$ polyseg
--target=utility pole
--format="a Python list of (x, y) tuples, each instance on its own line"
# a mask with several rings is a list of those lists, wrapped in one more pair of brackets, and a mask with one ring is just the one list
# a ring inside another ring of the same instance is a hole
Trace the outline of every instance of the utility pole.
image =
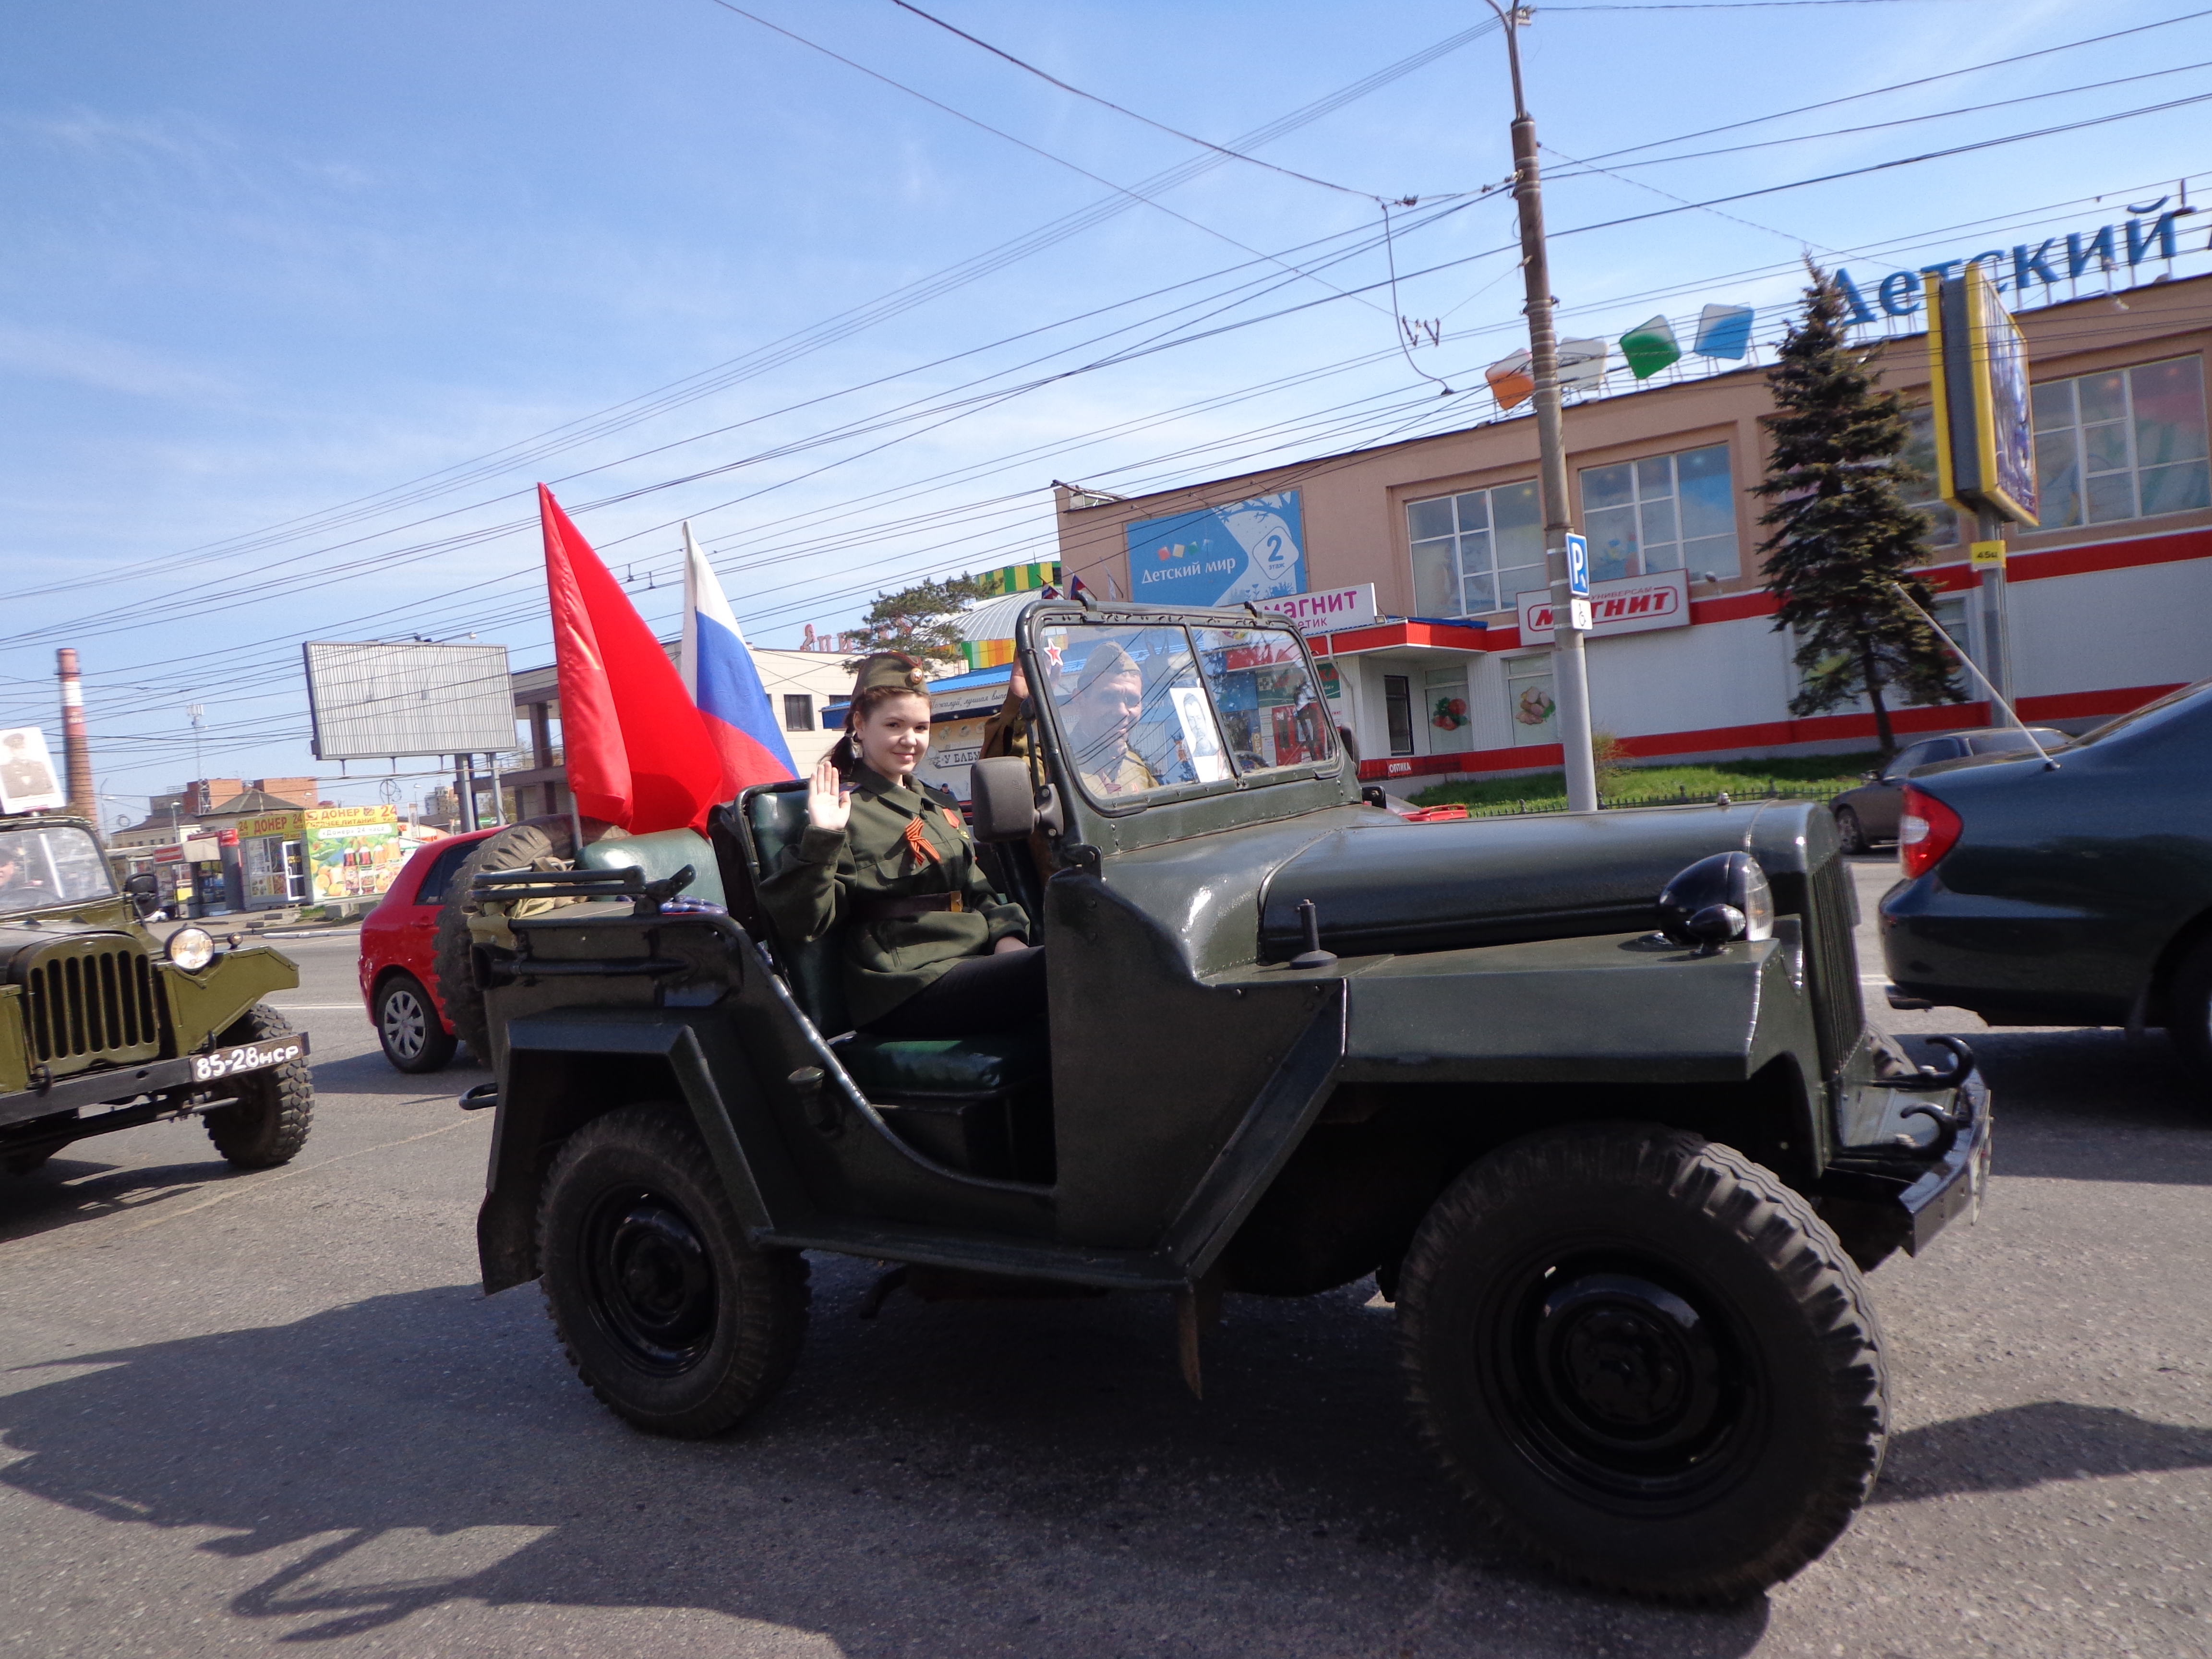
[(1526, 108), (1517, 46), (1517, 26), (1530, 15), (1526, 6), (1502, 9), (1495, 0), (1486, 0), (1504, 27), (1515, 109), (1511, 136), (1528, 328), (1534, 410), (1540, 457), (1540, 493), (1545, 520), (1546, 564), (1554, 623), (1553, 676), (1569, 811), (1598, 811), (1584, 644), (1589, 617), (1589, 601), (1572, 593), (1565, 540), (1572, 529), (1547, 252), (1542, 213), (1538, 141), (1533, 118)]
[(204, 705), (198, 703), (187, 704), (186, 712), (193, 734), (195, 754), (195, 811), (208, 811), (213, 805), (206, 793), (204, 762)]
[[(2015, 702), (2009, 666), (2009, 644), (2006, 623), (2005, 520), (1987, 504), (1977, 508), (1977, 541), (1972, 554), (1979, 568), (1981, 639), (1986, 675), (2003, 706), (1990, 709), (1990, 726), (1997, 726), (2006, 708)], [(1995, 552), (1995, 562), (1981, 562), (1984, 549)]]

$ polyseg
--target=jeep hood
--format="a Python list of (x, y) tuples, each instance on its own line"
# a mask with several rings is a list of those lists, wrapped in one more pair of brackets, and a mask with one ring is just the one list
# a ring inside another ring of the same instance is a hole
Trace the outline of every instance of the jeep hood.
[[(1656, 897), (1672, 877), (1696, 860), (1722, 850), (1763, 850), (1754, 842), (1780, 836), (1796, 842), (1801, 813), (1766, 813), (1763, 803), (1739, 806), (1650, 809), (1413, 823), (1372, 817), (1318, 840), (1278, 866), (1262, 896), (1261, 944), (1262, 959), (1280, 960), (1304, 948), (1297, 904), (1314, 901), (1324, 945), (1341, 955), (1398, 954), (1628, 932), (1657, 926)], [(1794, 868), (1803, 860), (1777, 847), (1766, 854)]]

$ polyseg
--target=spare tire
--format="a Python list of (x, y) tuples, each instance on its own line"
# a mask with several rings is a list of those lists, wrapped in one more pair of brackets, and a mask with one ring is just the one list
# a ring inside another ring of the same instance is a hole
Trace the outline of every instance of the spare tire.
[[(527, 868), (545, 858), (572, 864), (575, 855), (572, 820), (567, 814), (531, 818), (503, 828), (477, 842), (451, 875), (438, 918), (433, 963), (438, 996), (449, 1026), (480, 1060), (489, 1062), (489, 1048), (482, 991), (476, 986), (471, 967), (470, 886), (477, 873)], [(587, 817), (582, 821), (586, 844), (628, 835), (619, 826)]]

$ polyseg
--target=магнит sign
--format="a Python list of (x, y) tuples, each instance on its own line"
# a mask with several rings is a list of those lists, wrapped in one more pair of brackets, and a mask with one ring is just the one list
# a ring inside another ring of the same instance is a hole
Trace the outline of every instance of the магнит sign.
[[(1592, 637), (1686, 626), (1690, 622), (1686, 573), (1681, 569), (1591, 584)], [(1553, 603), (1549, 590), (1532, 590), (1517, 596), (1522, 643), (1548, 643), (1553, 638)]]

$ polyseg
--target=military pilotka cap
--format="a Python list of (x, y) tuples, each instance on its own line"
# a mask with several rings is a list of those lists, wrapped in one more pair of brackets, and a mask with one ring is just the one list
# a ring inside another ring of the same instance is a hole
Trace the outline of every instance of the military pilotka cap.
[(854, 696), (873, 690), (888, 688), (922, 692), (927, 685), (927, 675), (908, 658), (896, 653), (876, 653), (864, 659), (855, 672)]
[(1120, 644), (1109, 641), (1096, 645), (1087, 657), (1075, 688), (1079, 695), (1088, 690), (1103, 680), (1128, 675), (1141, 675), (1138, 665)]

